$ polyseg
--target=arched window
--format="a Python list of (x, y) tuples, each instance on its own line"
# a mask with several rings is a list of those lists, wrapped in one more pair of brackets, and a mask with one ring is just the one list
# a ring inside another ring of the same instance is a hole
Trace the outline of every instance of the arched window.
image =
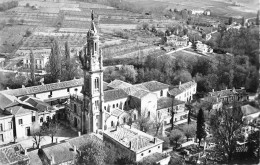
[(150, 117), (150, 111), (148, 111), (148, 117)]
[(134, 114), (134, 120), (136, 120), (136, 114)]
[(111, 127), (115, 126), (114, 125), (113, 121), (111, 121)]
[(160, 91), (160, 95), (162, 98), (163, 94), (163, 90)]
[(94, 51), (97, 51), (97, 43), (94, 43)]
[(95, 77), (94, 84), (95, 89), (99, 89), (99, 80), (100, 79), (96, 78)]

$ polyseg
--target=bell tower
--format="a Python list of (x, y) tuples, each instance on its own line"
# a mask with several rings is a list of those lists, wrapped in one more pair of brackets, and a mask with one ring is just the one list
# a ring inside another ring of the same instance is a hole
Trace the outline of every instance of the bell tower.
[(79, 58), (81, 62), (84, 75), (84, 82), (83, 87), (81, 92), (84, 96), (83, 100), (82, 121), (82, 132), (85, 133), (95, 132), (99, 129), (104, 130), (103, 113), (103, 104), (104, 100), (103, 85), (103, 64), (102, 53), (99, 49), (99, 36), (98, 36), (94, 21), (94, 15), (92, 10), (91, 17), (91, 23), (89, 31), (87, 33), (87, 42), (82, 49), (79, 54)]

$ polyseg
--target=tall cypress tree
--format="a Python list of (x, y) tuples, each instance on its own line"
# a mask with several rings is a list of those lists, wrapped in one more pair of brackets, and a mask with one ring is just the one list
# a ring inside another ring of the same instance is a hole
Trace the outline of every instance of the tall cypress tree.
[(202, 109), (200, 109), (198, 114), (197, 117), (197, 129), (196, 133), (197, 137), (199, 140), (199, 145), (200, 147), (201, 139), (206, 137), (205, 124), (204, 114)]
[(35, 59), (32, 49), (30, 51), (30, 71), (32, 84), (34, 87), (35, 83)]
[(68, 41), (66, 41), (65, 44), (65, 65), (66, 71), (65, 69), (66, 74), (65, 78), (66, 80), (70, 80), (71, 78), (71, 68), (70, 64), (71, 66), (70, 61), (71, 61), (70, 56), (70, 49)]
[(244, 26), (245, 26), (245, 18), (243, 16), (242, 19), (241, 25)]
[(256, 25), (259, 25), (259, 19), (260, 11), (258, 9), (256, 20)]
[(49, 60), (50, 68), (50, 74), (51, 82), (57, 82), (58, 78), (60, 81), (61, 77), (61, 53), (58, 41), (56, 39), (52, 39), (52, 43), (51, 52)]

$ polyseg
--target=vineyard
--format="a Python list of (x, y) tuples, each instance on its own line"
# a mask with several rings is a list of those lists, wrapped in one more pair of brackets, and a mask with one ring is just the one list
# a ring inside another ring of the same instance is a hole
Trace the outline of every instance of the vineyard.
[(18, 26), (7, 26), (3, 29), (0, 32), (1, 39), (0, 40), (0, 52), (3, 53), (10, 53), (14, 51), (16, 49), (22, 44), (24, 36), (27, 30), (31, 28), (28, 26), (24, 26), (20, 25)]
[(51, 39), (52, 37), (56, 38), (59, 42), (62, 47), (64, 45), (67, 40), (71, 46), (81, 46), (85, 43), (86, 39), (86, 35), (80, 34), (65, 34), (67, 35), (55, 36), (38, 35), (34, 35), (28, 38), (26, 42), (23, 44), (23, 48), (33, 47), (38, 48), (49, 48), (51, 45)]

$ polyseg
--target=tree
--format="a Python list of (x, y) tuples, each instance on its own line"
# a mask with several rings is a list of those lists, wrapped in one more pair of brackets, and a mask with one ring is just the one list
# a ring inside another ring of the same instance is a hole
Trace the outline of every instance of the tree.
[(147, 114), (148, 114), (148, 110), (146, 109), (142, 111), (138, 117), (138, 118), (135, 123), (137, 124), (138, 129), (144, 132), (147, 132), (151, 126), (151, 122)]
[(188, 118), (187, 121), (188, 119), (188, 124), (190, 124), (191, 120), (191, 112), (193, 107), (191, 103), (189, 102), (188, 101), (185, 105), (187, 108), (189, 112), (188, 113)]
[(258, 10), (256, 18), (256, 25), (259, 25), (259, 19), (260, 11)]
[(211, 116), (210, 121), (210, 127), (212, 131), (214, 140), (215, 143), (218, 144), (216, 148), (216, 152), (217, 152), (225, 158), (230, 163), (232, 159), (235, 152), (237, 141), (241, 135), (241, 131), (243, 124), (242, 118), (243, 116), (240, 105), (240, 104), (235, 102), (231, 105), (224, 105), (222, 110), (217, 112)]
[(39, 147), (41, 143), (41, 142), (44, 138), (44, 131), (41, 129), (37, 131), (32, 134), (32, 139), (33, 137), (32, 141), (33, 139), (34, 144), (36, 144), (36, 148), (39, 149)]
[(61, 53), (58, 41), (56, 39), (52, 39), (51, 49), (51, 53), (49, 59), (49, 64), (47, 68), (46, 66), (47, 71), (50, 75), (50, 80), (52, 83), (57, 82), (58, 78), (60, 81), (61, 77)]
[(246, 18), (242, 17), (241, 24), (243, 26), (245, 26), (245, 19)]
[(159, 116), (154, 115), (153, 123), (156, 129), (155, 137), (156, 136), (157, 136), (159, 131), (162, 126), (164, 119), (163, 121), (162, 115), (157, 115)]
[(131, 83), (135, 83), (136, 81), (137, 72), (134, 68), (134, 66), (130, 65), (123, 65), (120, 71), (123, 76), (124, 76), (126, 81)]
[(171, 117), (170, 121), (171, 125), (171, 130), (173, 130), (174, 126), (174, 116), (175, 112), (173, 108), (174, 99), (175, 99), (173, 96), (172, 101), (172, 106), (170, 110), (171, 112)]
[(34, 54), (31, 48), (30, 53), (30, 64), (31, 62), (30, 70), (31, 74), (30, 72), (31, 76), (31, 80), (33, 87), (35, 84), (35, 61)]
[(229, 17), (228, 25), (229, 24), (230, 26), (233, 22), (233, 17)]
[(66, 70), (69, 70), (70, 68), (70, 49), (68, 41), (66, 41), (65, 44), (65, 59), (66, 63), (65, 61)]
[(51, 143), (53, 143), (54, 137), (56, 135), (60, 128), (60, 123), (58, 123), (58, 121), (54, 119), (49, 120), (51, 121), (44, 122), (42, 128), (40, 129), (43, 129), (46, 134), (51, 137)]
[(171, 157), (169, 162), (168, 165), (184, 165), (185, 164), (185, 160), (183, 158), (179, 157), (177, 158)]
[(250, 134), (249, 135), (247, 141), (248, 150), (247, 154), (247, 158), (250, 158), (254, 160), (257, 160), (259, 151), (259, 146), (260, 132), (258, 131), (256, 131)]
[(105, 164), (105, 160), (106, 156), (105, 146), (102, 142), (102, 141), (92, 139), (88, 139), (90, 140), (85, 144), (79, 147), (80, 154), (77, 155), (76, 160), (76, 164), (87, 165), (101, 165)]
[(204, 114), (202, 109), (200, 109), (197, 116), (197, 128), (196, 135), (199, 140), (199, 145), (200, 147), (201, 139), (206, 137), (205, 125)]
[(178, 147), (178, 142), (183, 139), (184, 134), (183, 133), (183, 132), (178, 129), (175, 129), (171, 131), (170, 136), (169, 138), (172, 143), (175, 142), (176, 148)]
[(196, 126), (194, 125), (189, 124), (191, 125), (184, 125), (182, 128), (182, 130), (187, 139), (187, 142), (189, 138), (193, 137), (196, 133)]

